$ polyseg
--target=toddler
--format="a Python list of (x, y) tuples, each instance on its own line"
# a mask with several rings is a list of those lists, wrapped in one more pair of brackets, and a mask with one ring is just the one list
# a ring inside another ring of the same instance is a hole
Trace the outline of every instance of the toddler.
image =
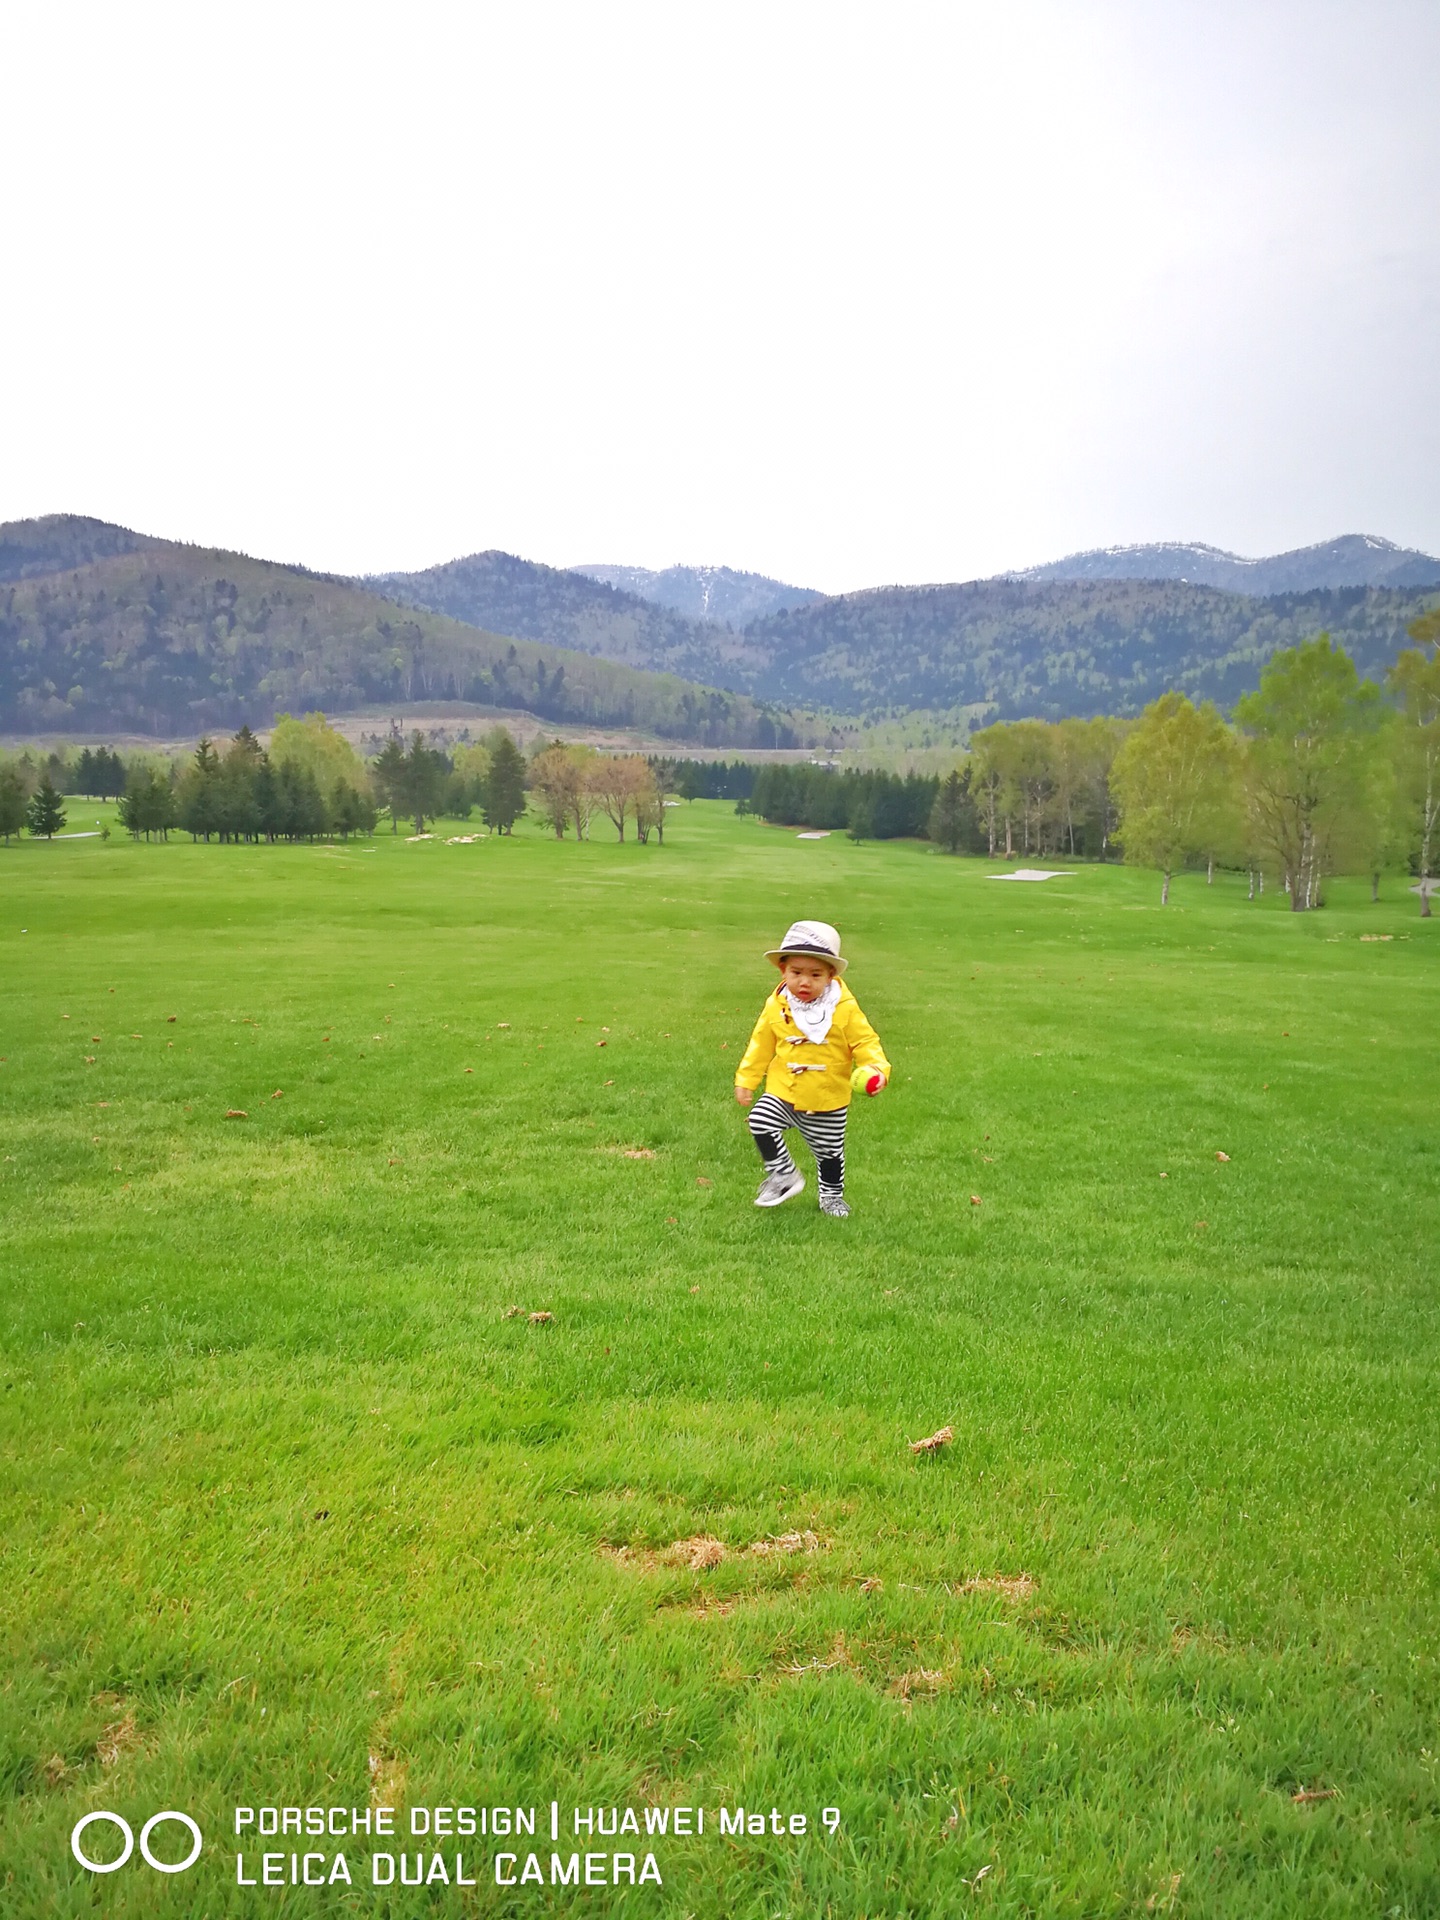
[[(784, 1129), (798, 1128), (817, 1159), (820, 1210), (834, 1217), (847, 1217), (851, 1211), (844, 1197), (844, 1136), (852, 1085), (872, 1096), (886, 1086), (891, 1069), (877, 1036), (841, 976), (847, 968), (836, 929), (821, 921), (796, 921), (780, 946), (765, 955), (781, 971), (781, 982), (767, 999), (735, 1076), (735, 1099), (750, 1110), (749, 1125), (766, 1170), (754, 1205), (774, 1208), (803, 1190), (805, 1183), (784, 1142)], [(763, 1078), (766, 1091), (754, 1099)]]

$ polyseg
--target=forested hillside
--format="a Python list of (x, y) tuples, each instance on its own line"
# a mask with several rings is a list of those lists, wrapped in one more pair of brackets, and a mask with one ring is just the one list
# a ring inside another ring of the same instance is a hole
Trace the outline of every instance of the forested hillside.
[(673, 566), (659, 571), (614, 565), (581, 565), (572, 571), (696, 619), (722, 623), (738, 630), (781, 609), (814, 603), (826, 596), (813, 589), (796, 588), (769, 577), (720, 566)]
[(1358, 587), (1254, 596), (1181, 581), (1000, 579), (957, 585), (881, 588), (781, 609), (739, 631), (655, 605), (597, 580), (492, 551), (421, 573), (348, 581), (234, 555), (152, 540), (99, 522), (63, 516), (0, 528), (0, 727), (164, 731), (266, 723), (275, 710), (453, 699), (525, 708), (550, 719), (644, 726), (679, 740), (742, 746), (788, 744), (795, 736), (769, 707), (869, 718), (921, 709), (969, 711), (989, 719), (1133, 714), (1168, 688), (1232, 707), (1276, 650), (1328, 630), (1367, 675), (1381, 672), (1404, 643), (1406, 625), (1437, 598), (1433, 589)]
[[(442, 616), (406, 609), (354, 584), (221, 551), (150, 541), (83, 565), (62, 557), (61, 569), (0, 584), (0, 727), (14, 731), (65, 730), (168, 732), (267, 724), (278, 710), (321, 708), (336, 712), (376, 703), (460, 700), (529, 709), (550, 719), (640, 726), (680, 740), (740, 746), (784, 745), (792, 736), (751, 698), (561, 649), (488, 633)], [(0, 530), (0, 551), (30, 554), (29, 565), (82, 549), (86, 524), (60, 522), (49, 528), (31, 522)]]
[(411, 606), (443, 614), (494, 631), (565, 647), (647, 669), (666, 671), (732, 688), (745, 688), (764, 664), (764, 656), (752, 653), (742, 638), (719, 623), (698, 621), (583, 574), (549, 567), (496, 550), (472, 555), (418, 573), (369, 575), (359, 584)]
[(165, 545), (122, 527), (83, 516), (58, 514), (0, 525), (0, 583), (36, 577), (89, 565), (99, 559)]
[(376, 576), (370, 584), (500, 632), (539, 638), (634, 665), (668, 669), (777, 703), (858, 715), (923, 708), (982, 707), (994, 717), (1131, 714), (1170, 686), (1228, 704), (1257, 683), (1260, 668), (1274, 650), (1328, 628), (1367, 672), (1393, 659), (1409, 620), (1430, 600), (1424, 589), (1350, 588), (1258, 596), (1173, 580), (990, 580), (957, 585), (881, 588), (782, 608), (737, 632), (648, 603), (609, 584), (498, 553), (485, 553), (419, 574)]
[(986, 703), (993, 718), (1130, 715), (1171, 687), (1228, 706), (1258, 682), (1260, 668), (1274, 650), (1328, 629), (1365, 674), (1381, 673), (1405, 643), (1405, 627), (1435, 596), (1426, 593), (1357, 589), (1257, 599), (1179, 583), (1133, 582), (1048, 583), (1001, 580), (954, 586), (888, 588), (830, 599), (753, 624), (745, 637), (769, 664), (746, 683), (757, 695), (857, 712)]

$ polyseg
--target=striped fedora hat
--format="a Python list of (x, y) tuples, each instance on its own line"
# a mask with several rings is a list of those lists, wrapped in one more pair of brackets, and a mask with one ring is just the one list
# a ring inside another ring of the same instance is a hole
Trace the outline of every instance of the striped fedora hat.
[(778, 968), (786, 957), (803, 955), (823, 960), (838, 973), (844, 973), (848, 963), (841, 955), (839, 931), (827, 923), (802, 919), (792, 924), (778, 948), (767, 951), (766, 955)]

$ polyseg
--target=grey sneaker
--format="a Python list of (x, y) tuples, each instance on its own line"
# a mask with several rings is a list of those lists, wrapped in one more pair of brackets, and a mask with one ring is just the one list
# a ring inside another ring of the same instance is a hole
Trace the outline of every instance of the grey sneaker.
[(842, 1195), (822, 1193), (819, 1199), (819, 1210), (832, 1217), (845, 1218), (850, 1217), (851, 1209)]
[(789, 1170), (772, 1173), (761, 1184), (754, 1203), (756, 1207), (768, 1208), (777, 1206), (803, 1191), (806, 1181), (793, 1165)]

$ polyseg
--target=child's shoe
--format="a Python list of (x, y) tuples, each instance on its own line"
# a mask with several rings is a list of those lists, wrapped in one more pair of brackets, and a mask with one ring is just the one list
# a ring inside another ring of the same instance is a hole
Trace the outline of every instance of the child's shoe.
[(821, 1193), (819, 1200), (819, 1209), (831, 1217), (844, 1218), (851, 1216), (851, 1209), (841, 1194)]
[(787, 1170), (781, 1170), (767, 1176), (760, 1187), (753, 1205), (762, 1208), (775, 1207), (801, 1192), (805, 1185), (804, 1177), (792, 1166)]

